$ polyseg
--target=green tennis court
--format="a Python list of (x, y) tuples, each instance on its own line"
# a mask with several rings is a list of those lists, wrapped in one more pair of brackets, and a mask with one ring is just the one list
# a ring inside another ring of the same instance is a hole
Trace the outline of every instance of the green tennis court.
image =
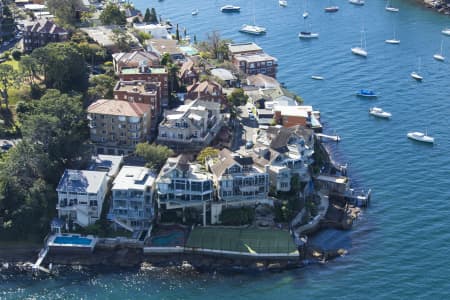
[(265, 229), (263, 230), (253, 229), (209, 228), (197, 227), (190, 234), (186, 246), (188, 247), (221, 250), (233, 251), (251, 253), (291, 253), (297, 250), (297, 249), (288, 231)]

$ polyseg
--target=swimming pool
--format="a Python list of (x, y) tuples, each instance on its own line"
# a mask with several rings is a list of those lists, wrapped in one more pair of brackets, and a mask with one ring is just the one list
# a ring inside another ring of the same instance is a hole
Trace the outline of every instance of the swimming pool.
[(154, 246), (158, 247), (169, 246), (174, 246), (183, 245), (185, 236), (184, 237), (184, 232), (180, 231), (176, 231), (161, 235), (155, 236), (151, 238), (151, 245)]
[(86, 246), (91, 245), (91, 244), (93, 240), (89, 238), (83, 237), (77, 235), (73, 235), (71, 236), (57, 236), (53, 241), (54, 244), (63, 245), (82, 245)]

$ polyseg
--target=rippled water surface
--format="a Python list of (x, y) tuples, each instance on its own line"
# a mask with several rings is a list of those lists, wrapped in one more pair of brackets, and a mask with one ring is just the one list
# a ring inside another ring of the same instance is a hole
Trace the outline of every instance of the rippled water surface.
[[(290, 0), (288, 8), (280, 8), (276, 0), (247, 1), (235, 0), (231, 3), (242, 7), (241, 14), (221, 14), (219, 7), (231, 2), (198, 0), (165, 0), (161, 2), (136, 0), (135, 4), (141, 9), (153, 5), (159, 14), (186, 28), (191, 37), (195, 34), (199, 40), (205, 38), (206, 32), (218, 29), (223, 36), (240, 42), (254, 41), (279, 60), (278, 79), (304, 98), (305, 102), (320, 110), (328, 131), (338, 133), (343, 140), (335, 149), (338, 162), (349, 162), (351, 174), (357, 184), (374, 189), (372, 206), (365, 212), (352, 231), (339, 237), (336, 243), (351, 246), (348, 256), (322, 265), (276, 274), (269, 273), (231, 276), (208, 274), (186, 276), (177, 272), (155, 272), (145, 273), (133, 271), (94, 273), (70, 272), (54, 279), (34, 280), (26, 276), (5, 277), (0, 283), (0, 299), (38, 298), (47, 299), (61, 298), (110, 299), (191, 299), (201, 297), (207, 299), (230, 299), (239, 297), (253, 299), (340, 299), (367, 299), (446, 298), (450, 294), (448, 245), (450, 244), (449, 221), (450, 199), (449, 186), (450, 164), (449, 151), (450, 141), (450, 64), (434, 61), (432, 56), (439, 51), (441, 40), (444, 39), (444, 53), (450, 60), (450, 38), (439, 34), (450, 22), (448, 18), (416, 5), (413, 1), (394, 1), (393, 5), (401, 8), (398, 14), (385, 12), (383, 1), (367, 0), (364, 7), (355, 7), (344, 1), (333, 1), (342, 8), (336, 14), (324, 14), (323, 9), (330, 1), (308, 1), (310, 16), (305, 24), (301, 17), (305, 2)], [(267, 27), (267, 35), (260, 37), (251, 37), (237, 32), (242, 23), (253, 23), (253, 10), (257, 24)], [(434, 147), (412, 142), (406, 138), (406, 133), (411, 130), (428, 131), (436, 140)], [(362, 59), (351, 54), (350, 48), (359, 45), (361, 28), (366, 30), (368, 58)], [(368, 116), (368, 109), (375, 105), (393, 113), (392, 121), (378, 120)], [(310, 24), (313, 31), (320, 32), (320, 38), (312, 41), (301, 41), (297, 38), (298, 32)], [(376, 100), (357, 99), (354, 94), (360, 88), (375, 89), (381, 96)], [(410, 72), (417, 70), (420, 57), (423, 83), (416, 83), (410, 76)], [(393, 37), (395, 31), (401, 45), (386, 45), (383, 40)], [(324, 76), (325, 81), (314, 81), (309, 78), (312, 74)], [(192, 16), (191, 11), (198, 8), (198, 16)], [(332, 234), (325, 235), (324, 239), (332, 239)]]

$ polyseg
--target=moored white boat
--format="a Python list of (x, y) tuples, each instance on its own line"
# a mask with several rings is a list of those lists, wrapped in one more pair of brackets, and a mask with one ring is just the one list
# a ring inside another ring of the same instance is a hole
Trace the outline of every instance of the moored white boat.
[(240, 12), (240, 7), (238, 6), (230, 5), (226, 5), (220, 8), (222, 9), (219, 9), (223, 12)]
[(445, 57), (443, 55), (443, 40), (441, 41), (441, 45), (440, 52), (438, 53), (433, 55), (433, 58), (439, 61), (444, 61), (445, 59)]
[(394, 7), (388, 6), (386, 6), (385, 9), (386, 11), (393, 12), (399, 12), (399, 9)]
[(392, 116), (392, 114), (388, 112), (383, 111), (381, 108), (375, 107), (373, 107), (369, 109), (369, 114), (370, 114), (376, 117), (388, 119)]
[(395, 39), (389, 39), (385, 40), (385, 43), (390, 44), (400, 44), (400, 40), (393, 38)]
[(303, 31), (299, 33), (299, 38), (302, 39), (310, 39), (317, 38), (319, 37), (319, 33), (316, 33), (307, 31)]
[(279, 5), (283, 7), (287, 7), (288, 3), (287, 4), (287, 0), (279, 0)]
[(261, 35), (266, 33), (266, 28), (255, 25), (250, 25), (244, 24), (239, 31), (245, 33), (251, 34), (254, 35)]
[(302, 16), (305, 20), (309, 15), (309, 14), (306, 10), (302, 15)]
[(325, 10), (325, 12), (329, 13), (336, 12), (340, 9), (339, 8), (338, 6), (329, 6), (331, 7), (327, 7), (323, 10)]
[(445, 35), (450, 36), (450, 28), (446, 28), (442, 30), (441, 33)]
[(427, 135), (427, 133), (417, 132), (409, 132), (408, 134), (407, 132), (407, 137), (414, 140), (422, 142), (434, 144), (434, 138), (430, 136)]
[(365, 1), (363, 0), (349, 0), (349, 3), (352, 4), (356, 5), (361, 6), (365, 4)]
[(418, 81), (422, 81), (423, 79), (423, 77), (416, 72), (412, 72), (411, 75), (412, 78), (417, 80)]
[(318, 80), (324, 80), (325, 78), (321, 76), (317, 75), (313, 75), (312, 74), (311, 79)]
[(194, 16), (198, 14), (199, 10), (198, 12), (198, 9), (194, 9), (196, 10), (193, 10), (191, 14)]
[(366, 50), (360, 47), (355, 47), (351, 48), (352, 53), (356, 55), (362, 56), (363, 57), (367, 57), (368, 54)]

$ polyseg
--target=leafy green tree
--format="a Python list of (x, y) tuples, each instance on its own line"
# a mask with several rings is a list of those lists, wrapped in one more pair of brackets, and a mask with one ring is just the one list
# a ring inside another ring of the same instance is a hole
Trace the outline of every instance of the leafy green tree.
[(249, 96), (245, 95), (244, 90), (241, 88), (235, 88), (232, 93), (228, 96), (228, 101), (234, 105), (235, 106), (239, 106), (244, 105), (247, 103), (248, 97)]
[[(9, 97), (8, 92), (10, 88), (18, 84), (19, 76), (18, 72), (10, 65), (8, 64), (0, 64), (0, 92), (2, 96), (6, 109), (9, 110)], [(0, 110), (2, 107), (1, 102), (0, 104)]]
[(154, 168), (157, 172), (162, 167), (168, 158), (174, 155), (174, 152), (169, 148), (165, 146), (161, 145), (145, 143), (139, 143), (136, 147), (135, 154), (145, 159), (149, 168)]
[(88, 75), (88, 70), (83, 56), (76, 45), (72, 43), (50, 43), (44, 47), (38, 48), (33, 51), (31, 55), (37, 62), (40, 69), (44, 76), (44, 82), (47, 88), (55, 88), (64, 92), (72, 90), (79, 91), (85, 91), (87, 87)]
[(101, 75), (92, 76), (89, 81), (88, 95), (91, 101), (95, 101), (99, 99), (109, 99), (113, 98), (113, 91), (116, 81), (114, 77), (103, 74), (99, 74)]
[(48, 90), (44, 96), (38, 101), (36, 106), (31, 115), (25, 117), (22, 127), (23, 138), (32, 141), (41, 145), (53, 164), (63, 168), (75, 162), (84, 152), (83, 142), (87, 139), (88, 135), (85, 112), (83, 108), (81, 96), (70, 96), (62, 93), (57, 90)]
[(137, 37), (140, 43), (143, 44), (146, 42), (144, 41), (150, 40), (152, 38), (151, 34), (141, 31), (140, 31), (137, 33)]
[(125, 12), (121, 11), (119, 7), (113, 3), (109, 3), (104, 9), (100, 15), (100, 19), (103, 25), (125, 25), (126, 23), (126, 19)]
[(76, 24), (77, 18), (77, 13), (83, 6), (81, 0), (46, 0), (46, 4), (50, 12), (56, 17), (59, 24), (66, 27), (70, 27)]
[(77, 46), (79, 52), (83, 55), (85, 62), (94, 65), (99, 61), (103, 61), (106, 57), (107, 56), (106, 51), (104, 48), (97, 44), (85, 42), (81, 42), (75, 45)]
[(22, 74), (23, 78), (27, 80), (30, 84), (34, 83), (34, 80), (38, 71), (38, 64), (35, 58), (32, 57), (28, 55), (26, 55), (21, 58), (19, 65), (19, 72)]

